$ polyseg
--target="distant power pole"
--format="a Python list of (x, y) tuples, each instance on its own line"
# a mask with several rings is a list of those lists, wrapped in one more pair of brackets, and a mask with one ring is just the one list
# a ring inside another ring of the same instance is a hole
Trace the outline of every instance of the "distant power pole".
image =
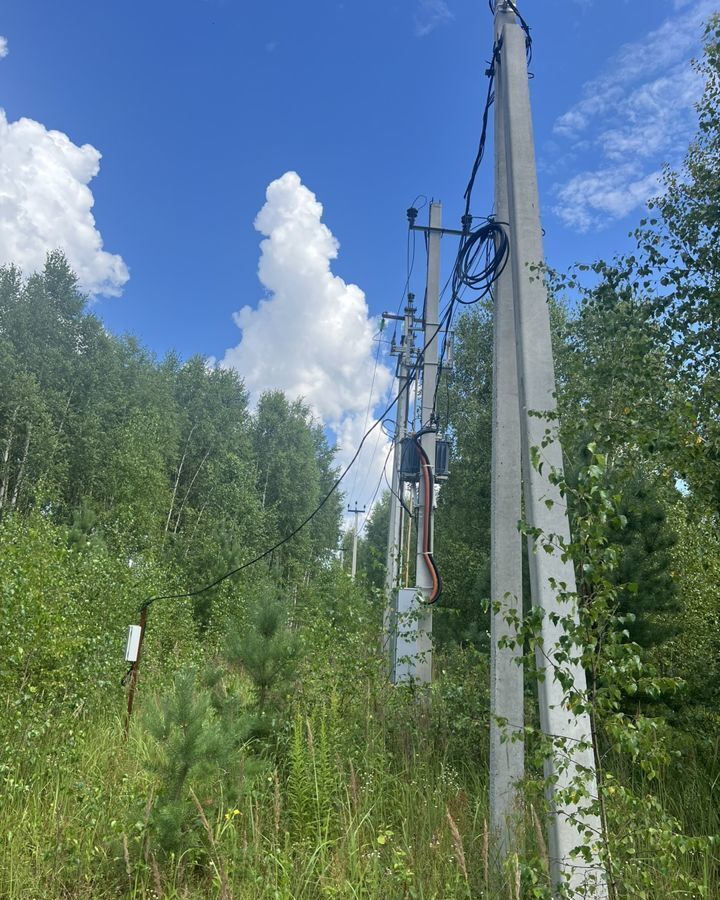
[[(396, 650), (395, 681), (411, 680), (421, 683), (430, 683), (432, 676), (432, 608), (427, 602), (433, 589), (433, 575), (427, 561), (427, 551), (433, 552), (433, 523), (432, 508), (435, 496), (427, 496), (422, 470), (418, 486), (417, 527), (416, 588), (399, 591), (398, 599), (398, 628)], [(441, 258), (440, 247), (442, 235), (442, 205), (434, 201), (430, 206), (428, 237), (428, 261), (424, 316), (424, 350), (422, 358), (421, 446), (427, 456), (434, 478), (436, 434), (434, 426), (434, 407), (438, 369), (440, 267)], [(428, 543), (426, 547), (426, 508), (430, 510), (430, 520), (427, 524)]]
[(391, 485), (387, 548), (386, 555), (386, 573), (385, 588), (386, 600), (383, 624), (383, 650), (388, 657), (391, 671), (394, 667), (394, 633), (397, 611), (397, 591), (400, 581), (402, 542), (403, 531), (401, 495), (400, 464), (402, 441), (406, 437), (409, 405), (410, 368), (414, 342), (414, 329), (415, 317), (414, 294), (409, 293), (403, 317), (386, 313), (382, 318), (402, 320), (401, 344), (392, 347), (391, 353), (398, 357), (397, 372), (399, 398), (396, 407)]
[[(507, 0), (497, 0), (495, 29), (500, 43), (495, 89), (499, 130), (496, 135), (497, 202), (507, 202), (507, 227), (510, 244), (509, 277), (501, 281), (496, 292), (496, 392), (493, 421), (493, 525), (495, 529), (492, 563), (493, 601), (503, 609), (520, 609), (521, 571), (515, 536), (507, 546), (501, 546), (517, 523), (518, 496), (509, 479), (516, 479), (517, 438), (510, 411), (519, 417), (524, 514), (530, 527), (546, 536), (556, 535), (569, 544), (570, 536), (566, 504), (549, 474), (563, 474), (562, 449), (557, 438), (544, 447), (548, 414), (556, 415), (555, 380), (551, 341), (547, 291), (542, 275), (543, 248), (527, 66), (525, 36)], [(541, 729), (549, 737), (564, 744), (544, 761), (550, 814), (548, 843), (552, 878), (555, 885), (567, 884), (572, 893), (594, 898), (607, 897), (604, 872), (597, 854), (587, 855), (588, 833), (597, 841), (602, 837), (601, 819), (573, 798), (573, 781), (584, 779), (586, 807), (597, 794), (592, 730), (588, 713), (572, 711), (565, 702), (566, 691), (555, 671), (561, 668), (581, 697), (587, 690), (583, 665), (555, 657), (567, 635), (563, 621), (579, 614), (558, 596), (560, 584), (568, 595), (576, 594), (574, 563), (559, 552), (547, 553), (529, 536), (528, 549), (532, 603), (543, 612), (536, 655)], [(509, 735), (523, 722), (510, 719), (519, 713), (518, 678), (510, 673), (514, 661), (508, 651), (500, 651), (496, 642), (508, 628), (501, 613), (493, 617), (492, 671), (493, 713), (508, 719)], [(494, 730), (491, 777), (497, 781), (491, 790), (492, 822), (501, 833), (500, 846), (509, 849), (507, 816), (512, 816), (513, 780), (520, 767), (520, 755), (500, 747), (498, 730)], [(542, 453), (542, 467), (533, 466), (533, 451)], [(515, 394), (511, 360), (516, 360), (517, 398)], [(507, 307), (511, 303), (514, 311), (514, 333)]]
[(353, 544), (352, 564), (351, 573), (351, 578), (354, 582), (356, 576), (357, 562), (358, 527), (358, 518), (360, 514), (365, 512), (365, 506), (363, 509), (359, 509), (356, 500), (356, 505), (354, 509), (351, 509), (348, 505), (348, 512), (354, 513), (355, 519), (354, 523)]

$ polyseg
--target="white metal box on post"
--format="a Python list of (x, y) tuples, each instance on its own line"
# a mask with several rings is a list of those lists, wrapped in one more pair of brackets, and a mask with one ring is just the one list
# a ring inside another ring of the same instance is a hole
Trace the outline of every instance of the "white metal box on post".
[(134, 663), (137, 661), (142, 630), (139, 625), (130, 625), (128, 629), (127, 644), (126, 643), (125, 660), (128, 662)]

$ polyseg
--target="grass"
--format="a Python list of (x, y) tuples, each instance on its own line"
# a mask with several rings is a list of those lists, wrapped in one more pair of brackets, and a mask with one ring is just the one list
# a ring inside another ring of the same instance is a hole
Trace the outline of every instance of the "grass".
[[(482, 780), (462, 779), (453, 771), (419, 756), (402, 766), (372, 747), (370, 759), (333, 761), (332, 786), (316, 783), (307, 811), (293, 810), (286, 801), (287, 780), (277, 772), (259, 778), (237, 807), (216, 806), (214, 817), (207, 817), (198, 798), (198, 825), (182, 854), (164, 857), (152, 849), (146, 835), (147, 810), (153, 790), (141, 765), (143, 736), (136, 730), (126, 746), (120, 719), (99, 723), (89, 731), (72, 766), (39, 766), (28, 789), (10, 794), (0, 811), (3, 840), (0, 862), (0, 895), (8, 900), (59, 897), (87, 898), (216, 897), (254, 898), (399, 897), (437, 898), (473, 896), (465, 867), (481, 873), (488, 867), (482, 862), (485, 822), (485, 786)], [(306, 817), (299, 825), (298, 811)]]
[[(74, 749), (40, 755), (25, 780), (8, 791), (0, 808), (0, 897), (15, 900), (62, 898), (165, 898), (237, 900), (312, 900), (316, 898), (363, 898), (437, 900), (484, 898), (512, 899), (549, 897), (538, 815), (528, 807), (525, 848), (500, 876), (493, 872), (487, 828), (487, 782), (482, 747), (473, 747), (468, 736), (433, 731), (432, 711), (370, 685), (344, 702), (296, 709), (295, 726), (286, 732), (279, 755), (257, 771), (232, 806), (223, 800), (223, 784), (191, 786), (192, 817), (179, 852), (162, 853), (149, 824), (156, 787), (145, 766), (149, 739), (138, 721), (126, 743), (121, 715), (108, 714), (88, 724)], [(640, 797), (652, 790), (689, 835), (710, 835), (720, 830), (716, 783), (707, 780), (714, 760), (690, 755), (663, 774), (659, 783), (649, 785), (621, 759), (610, 763), (617, 777)], [(674, 867), (653, 863), (651, 842), (645, 845), (655, 890), (648, 897), (720, 897), (717, 854), (714, 848), (678, 850)], [(682, 888), (682, 875), (692, 876), (700, 886), (694, 894)], [(643, 897), (620, 886), (620, 896)], [(484, 740), (481, 727), (475, 734), (479, 744)]]

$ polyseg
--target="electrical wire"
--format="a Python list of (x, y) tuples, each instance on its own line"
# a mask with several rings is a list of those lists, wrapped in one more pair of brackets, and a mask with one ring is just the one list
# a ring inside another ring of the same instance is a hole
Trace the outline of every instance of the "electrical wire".
[(362, 533), (365, 527), (368, 522), (373, 509), (373, 505), (377, 497), (384, 475), (386, 476), (386, 467), (391, 454), (394, 448), (392, 443), (383, 464), (381, 474), (371, 499), (363, 522), (358, 531), (358, 536)]
[(485, 153), (489, 123), (489, 114), (495, 99), (494, 89), (496, 66), (499, 61), (501, 44), (497, 41), (493, 47), (492, 59), (486, 72), (489, 80), (485, 106), (483, 111), (481, 133), (477, 153), (471, 171), (470, 177), (464, 193), (465, 205), (465, 215), (463, 219), (463, 226), (469, 228), (471, 199), (477, 174), (484, 157)]
[[(513, 0), (505, 0), (506, 4), (519, 20), (522, 28), (526, 35), (526, 45), (528, 49), (528, 63), (530, 63), (532, 58), (532, 39), (530, 27), (517, 8)], [(489, 0), (489, 5), (491, 13), (495, 15), (497, 11), (497, 6), (498, 0)]]
[[(367, 427), (368, 421), (372, 404), (373, 391), (376, 378), (380, 354), (382, 348), (382, 344), (379, 340), (377, 346), (375, 355), (373, 371), (370, 388), (367, 407), (363, 425), (363, 432)], [(358, 470), (356, 471), (351, 495), (356, 493)], [(382, 328), (376, 333), (376, 337), (382, 333)]]
[[(488, 296), (493, 286), (503, 272), (509, 257), (509, 241), (505, 223), (497, 222), (494, 218), (490, 218), (482, 225), (469, 233), (461, 241), (453, 273), (453, 288), (452, 295), (455, 302), (465, 305), (471, 305)], [(471, 300), (464, 300), (461, 295), (462, 285), (478, 294)]]
[(362, 495), (365, 489), (367, 482), (369, 473), (372, 469), (380, 444), (383, 431), (382, 427), (378, 432), (369, 462), (365, 468), (365, 473), (360, 490), (360, 494)]
[[(473, 217), (471, 213), (472, 196), (478, 172), (485, 156), (491, 109), (495, 101), (495, 81), (502, 43), (501, 39), (494, 43), (491, 60), (487, 69), (488, 87), (482, 118), (481, 132), (478, 147), (464, 195), (465, 212), (462, 218), (463, 231), (451, 277), (452, 287), (449, 313), (447, 320), (446, 335), (438, 363), (432, 409), (432, 421), (437, 423), (437, 397), (443, 371), (443, 363), (452, 323), (455, 304), (471, 305), (491, 295), (493, 286), (502, 273), (509, 259), (508, 223), (502, 223), (487, 217), (478, 228), (472, 228)], [(526, 44), (529, 64), (532, 57), (532, 40), (530, 28), (512, 0), (503, 0), (517, 18), (526, 36)], [(470, 289), (476, 295), (470, 300), (464, 300), (463, 295), (464, 288)], [(498, 0), (488, 0), (491, 12), (496, 13)]]
[(508, 5), (519, 21), (522, 28), (526, 36), (526, 44), (528, 59), (528, 65), (532, 62), (532, 39), (530, 26), (528, 24), (517, 8), (513, 0), (505, 0), (506, 4)]
[[(408, 228), (407, 236), (406, 255), (406, 269), (407, 275), (402, 294), (395, 315), (399, 315), (401, 310), (407, 299), (407, 294), (409, 290), (411, 278), (414, 270), (416, 251), (416, 233), (413, 229)], [(426, 195), (422, 194), (418, 194), (413, 201), (410, 208), (416, 208), (418, 213), (427, 205), (428, 199)], [(418, 207), (414, 206), (421, 198), (424, 202)]]
[[(466, 218), (470, 213), (471, 198), (477, 174), (485, 153), (489, 121), (489, 113), (495, 99), (494, 89), (496, 73), (496, 67), (499, 63), (502, 40), (494, 42), (491, 61), (486, 72), (489, 80), (487, 97), (482, 119), (481, 135), (478, 149), (464, 197), (466, 203), (465, 212)], [(532, 60), (532, 39), (530, 26), (521, 14), (512, 0), (503, 0), (518, 19), (526, 37), (527, 62), (529, 66)], [(497, 7), (497, 0), (490, 0), (491, 13), (495, 14)]]
[[(406, 257), (406, 278), (401, 297), (396, 312), (398, 316), (406, 300), (415, 264), (416, 248), (416, 232), (409, 228), (407, 234)], [(382, 340), (379, 341), (375, 358), (370, 390), (363, 429), (367, 427), (372, 401), (372, 395), (376, 377)], [(425, 194), (417, 194), (410, 205), (414, 209), (421, 198), (423, 202), (417, 209), (418, 213), (427, 205), (428, 199)], [(357, 494), (357, 470), (350, 495)], [(377, 443), (370, 464), (368, 468), (371, 468), (377, 448)], [(393, 343), (396, 335), (396, 328), (393, 335)], [(377, 334), (383, 333), (381, 328)]]
[(394, 432), (395, 424), (392, 419), (384, 419), (381, 423), (381, 427), (383, 432), (389, 439), (394, 440)]
[(413, 518), (413, 514), (404, 501), (401, 495), (394, 490), (392, 486), (390, 481), (388, 480), (386, 471), (384, 469), (385, 480), (388, 487), (392, 495), (396, 497), (408, 516), (412, 519)]
[[(452, 321), (455, 304), (471, 305), (486, 297), (504, 269), (509, 255), (509, 241), (503, 225), (491, 218), (485, 219), (480, 227), (473, 229), (471, 210), (472, 196), (478, 172), (485, 156), (489, 126), (490, 112), (495, 100), (494, 85), (501, 44), (497, 41), (493, 47), (492, 58), (486, 73), (489, 80), (478, 148), (464, 195), (465, 211), (462, 220), (464, 234), (460, 240), (457, 254), (450, 280), (452, 286), (448, 324), (436, 374), (432, 411), (432, 420), (437, 419), (437, 397), (443, 369), (443, 362)], [(464, 287), (478, 293), (472, 300), (463, 300)], [(495, 12), (495, 0), (490, 0), (491, 12)]]
[[(472, 305), (491, 295), (493, 286), (501, 276), (509, 260), (509, 241), (505, 224), (497, 222), (494, 218), (487, 218), (480, 226), (461, 237), (457, 255), (450, 279), (452, 286), (451, 296), (446, 313), (446, 336), (439, 359), (434, 388), (431, 422), (424, 422), (423, 427), (437, 422), (437, 399), (442, 376), (444, 358), (451, 328), (456, 304)], [(472, 290), (475, 294), (474, 298), (466, 300), (463, 295), (466, 289)]]

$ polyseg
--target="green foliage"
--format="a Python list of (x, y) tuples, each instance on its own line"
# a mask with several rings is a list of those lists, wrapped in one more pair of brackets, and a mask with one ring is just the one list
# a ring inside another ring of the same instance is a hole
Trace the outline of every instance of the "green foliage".
[(341, 713), (337, 694), (332, 694), (329, 704), (323, 703), (312, 708), (309, 715), (303, 717), (299, 710), (295, 716), (286, 760), (287, 780), (287, 808), (292, 835), (295, 840), (320, 843), (328, 838), (337, 839), (341, 830), (340, 803), (345, 786), (343, 754), (352, 750), (340, 725)]
[(452, 444), (451, 478), (441, 488), (437, 514), (435, 555), (443, 575), (444, 587), (442, 606), (437, 612), (435, 632), (440, 643), (464, 641), (487, 647), (487, 619), (484, 604), (490, 594), (490, 532), (489, 528), (492, 396), (492, 318), (489, 310), (483, 307), (459, 318), (455, 334), (455, 365), (451, 376), (446, 375), (447, 382), (438, 393), (442, 409), (442, 399), (447, 398), (446, 417)]
[[(577, 471), (573, 486), (558, 471), (549, 475), (573, 509), (573, 541), (525, 527), (538, 549), (572, 558), (580, 574), (578, 594), (556, 584), (561, 605), (567, 612), (559, 617), (561, 637), (556, 647), (543, 646), (542, 656), (548, 665), (548, 676), (560, 684), (563, 690), (563, 706), (590, 715), (596, 742), (640, 770), (645, 778), (642, 795), (618, 781), (612, 771), (605, 768), (600, 751), (596, 753), (597, 795), (584, 769), (571, 764), (577, 747), (559, 735), (537, 734), (535, 766), (551, 755), (570, 782), (554, 798), (559, 807), (570, 801), (601, 817), (605, 830), (602, 840), (588, 832), (585, 849), (592, 846), (602, 859), (613, 896), (650, 897), (658, 888), (658, 874), (671, 868), (682, 854), (709, 857), (713, 844), (709, 834), (695, 836), (684, 831), (682, 823), (669, 814), (657, 796), (660, 777), (670, 764), (674, 750), (666, 722), (647, 715), (642, 702), (680, 689), (683, 683), (676, 677), (666, 677), (645, 665), (628, 629), (635, 616), (623, 612), (618, 597), (623, 590), (636, 595), (637, 585), (618, 583), (619, 550), (617, 536), (627, 525), (621, 496), (607, 490), (607, 454), (592, 442), (586, 449), (586, 465)], [(539, 672), (533, 651), (540, 640), (538, 615), (536, 609), (517, 625), (516, 641), (531, 649), (524, 662), (531, 671)], [(673, 879), (678, 889), (692, 896), (706, 896), (700, 871), (690, 869)], [(579, 663), (587, 674), (587, 691), (580, 692), (571, 671)], [(635, 698), (635, 707), (629, 712), (624, 701), (628, 696)], [(547, 786), (546, 780), (538, 775), (538, 788)]]
[(312, 824), (316, 822), (314, 798), (315, 790), (311, 759), (308, 752), (305, 734), (305, 721), (299, 712), (294, 716), (293, 727), (287, 761), (287, 808), (291, 833), (296, 841), (303, 841), (313, 836)]
[(165, 851), (176, 851), (186, 843), (188, 830), (197, 825), (197, 813), (190, 791), (203, 798), (205, 808), (219, 801), (223, 782), (232, 790), (237, 742), (229, 721), (220, 721), (214, 712), (208, 692), (198, 688), (196, 671), (188, 670), (177, 675), (171, 692), (160, 703), (154, 715), (148, 716), (148, 728), (155, 742), (149, 757), (149, 767), (157, 779), (158, 789), (150, 823), (156, 843)]
[[(384, 587), (386, 575), (386, 562), (391, 493), (385, 491), (370, 512), (369, 517), (358, 542), (358, 571), (364, 574), (370, 584), (377, 589)], [(351, 559), (352, 549), (352, 531), (347, 531), (345, 539), (345, 559)]]
[(118, 677), (117, 659), (128, 614), (128, 594), (132, 581), (128, 568), (98, 547), (86, 547), (81, 554), (68, 545), (68, 532), (38, 514), (26, 518), (8, 517), (0, 525), (0, 594), (3, 616), (0, 626), (4, 652), (0, 661), (0, 681), (5, 702), (0, 709), (3, 735), (0, 768), (9, 778), (23, 775), (16, 754), (17, 747), (24, 747), (24, 762), (31, 764), (44, 745), (43, 738), (61, 722), (69, 731), (64, 738), (72, 740), (85, 718), (98, 710)]
[[(662, 194), (650, 203), (651, 215), (636, 232), (637, 254), (611, 262), (599, 261), (591, 267), (602, 283), (597, 291), (616, 322), (622, 305), (633, 311), (629, 342), (650, 352), (644, 357), (632, 352), (629, 358), (630, 377), (639, 388), (630, 397), (631, 403), (615, 408), (615, 428), (630, 426), (670, 464), (672, 472), (684, 480), (701, 504), (719, 509), (717, 468), (720, 457), (718, 402), (720, 395), (720, 355), (718, 343), (720, 315), (720, 240), (720, 208), (717, 201), (720, 178), (720, 120), (718, 100), (720, 88), (720, 21), (716, 15), (707, 25), (705, 55), (695, 66), (706, 86), (698, 105), (699, 129), (680, 170), (665, 169)], [(606, 355), (605, 369), (622, 357), (623, 367), (614, 369), (620, 385), (626, 382), (625, 354)], [(600, 362), (601, 383), (612, 392), (615, 381), (602, 377), (604, 367)], [(669, 373), (658, 382), (659, 365)]]
[(79, 552), (90, 547), (96, 548), (103, 545), (102, 531), (98, 526), (97, 517), (89, 504), (85, 500), (79, 509), (73, 511), (71, 524), (68, 535), (68, 543)]
[(256, 597), (249, 627), (233, 630), (228, 637), (225, 652), (226, 660), (230, 665), (239, 668), (250, 680), (256, 693), (252, 707), (252, 722), (247, 725), (248, 737), (270, 736), (279, 726), (279, 717), (287, 706), (292, 683), (295, 676), (299, 646), (297, 637), (285, 626), (285, 613), (276, 597), (267, 592)]
[(660, 624), (672, 630), (672, 637), (652, 653), (652, 662), (662, 674), (674, 674), (682, 678), (687, 687), (675, 709), (675, 717), (685, 730), (693, 734), (703, 747), (718, 734), (720, 726), (720, 570), (720, 540), (715, 516), (699, 513), (689, 498), (676, 504), (668, 513), (677, 541), (672, 550), (672, 573), (682, 605), (681, 615), (671, 612), (660, 615)]
[(639, 470), (624, 486), (617, 512), (624, 527), (619, 529), (609, 528), (607, 541), (618, 548), (617, 569), (612, 577), (618, 588), (618, 612), (625, 620), (630, 639), (645, 648), (662, 644), (682, 628), (677, 619), (682, 607), (677, 584), (672, 574), (672, 552), (677, 543), (677, 538), (668, 524), (667, 503), (651, 478)]
[[(321, 428), (313, 421), (308, 407), (299, 401), (289, 402), (281, 392), (269, 392), (260, 397), (252, 438), (257, 468), (257, 487), (262, 499), (262, 508), (271, 516), (277, 537), (284, 537), (296, 528), (313, 511), (336, 478), (332, 463), (334, 452), (329, 449)], [(275, 561), (280, 570), (284, 565), (305, 571), (309, 560), (324, 559), (337, 547), (340, 518), (340, 497), (334, 494), (313, 521), (310, 527), (304, 530), (279, 552)]]
[[(0, 598), (3, 611), (0, 633), (6, 651), (0, 661), (0, 683), (5, 701), (0, 710), (3, 737), (0, 747), (0, 777), (18, 785), (28, 778), (39, 753), (67, 754), (90, 720), (108, 705), (117, 710), (123, 701), (118, 689), (123, 670), (122, 654), (127, 625), (135, 619), (138, 596), (151, 588), (163, 574), (147, 563), (130, 567), (126, 556), (112, 553), (101, 542), (84, 539), (79, 546), (76, 539), (77, 525), (70, 529), (54, 524), (47, 516), (37, 513), (26, 516), (9, 516), (0, 523)], [(161, 653), (173, 653), (178, 661), (189, 657), (193, 630), (187, 611), (159, 611), (153, 618), (146, 649), (147, 674), (157, 673)], [(24, 747), (19, 757), (17, 747)]]
[[(201, 677), (191, 668), (176, 675), (171, 689), (147, 716), (147, 729), (154, 740), (148, 755), (148, 766), (158, 786), (150, 821), (151, 841), (165, 852), (177, 852), (189, 842), (191, 833), (202, 834), (207, 831), (202, 816), (216, 814), (222, 807), (237, 804), (241, 792), (250, 788), (253, 779), (262, 768), (259, 763), (264, 749), (283, 727), (282, 716), (297, 654), (297, 641), (285, 627), (280, 606), (274, 598), (259, 596), (249, 625), (230, 634), (226, 644), (224, 664), (207, 666)], [(244, 691), (231, 670), (239, 670), (250, 680), (253, 692)]]
[[(44, 271), (25, 280), (13, 267), (0, 270), (0, 362), (4, 377), (0, 403), (0, 515), (42, 507), (56, 522), (84, 527), (79, 518), (93, 513), (93, 530), (109, 544), (133, 554), (152, 554), (171, 563), (178, 582), (201, 581), (214, 574), (213, 566), (246, 560), (303, 521), (334, 481), (333, 452), (306, 407), (273, 393), (262, 398), (254, 417), (249, 413), (247, 392), (235, 371), (208, 367), (199, 356), (182, 363), (172, 355), (159, 364), (133, 340), (113, 338), (91, 314), (63, 255), (50, 253)], [(336, 495), (290, 547), (286, 555), (304, 569), (337, 545), (341, 501)], [(206, 595), (195, 611), (204, 626), (212, 620), (212, 607), (223, 591)]]

